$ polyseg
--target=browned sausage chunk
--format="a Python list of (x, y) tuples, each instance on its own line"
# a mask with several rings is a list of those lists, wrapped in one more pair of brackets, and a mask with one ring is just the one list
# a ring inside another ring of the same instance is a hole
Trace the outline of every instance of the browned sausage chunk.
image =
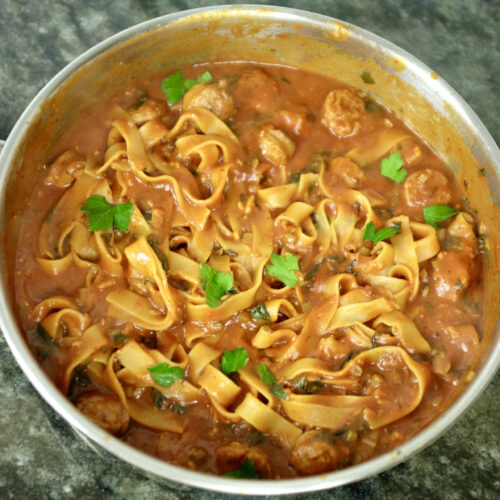
[(57, 158), (54, 163), (50, 166), (49, 171), (45, 179), (45, 184), (64, 188), (70, 186), (74, 180), (82, 174), (85, 163), (84, 157), (72, 150), (68, 150)]
[(279, 94), (279, 89), (276, 81), (263, 70), (261, 68), (244, 70), (240, 78), (234, 87), (233, 94), (240, 107), (266, 113), (273, 109)]
[(111, 395), (103, 394), (92, 392), (81, 394), (76, 401), (76, 408), (94, 423), (106, 431), (110, 433), (118, 436), (124, 433), (128, 426), (129, 416), (127, 411), (122, 404)]
[(327, 180), (328, 184), (332, 186), (339, 183), (345, 184), (347, 187), (358, 189), (364, 186), (366, 182), (366, 177), (362, 170), (350, 159), (344, 156), (339, 156), (330, 161), (327, 168), (325, 178)]
[(130, 117), (135, 125), (139, 126), (149, 121), (159, 119), (167, 113), (167, 107), (164, 102), (155, 100), (148, 97), (141, 106), (136, 109), (132, 109), (128, 112)]
[(331, 132), (339, 137), (345, 137), (357, 134), (361, 127), (361, 123), (365, 110), (364, 101), (354, 90), (348, 89), (337, 89), (330, 92), (327, 96), (323, 105), (322, 112), (322, 124), (328, 128)]
[(338, 467), (340, 461), (348, 457), (351, 452), (346, 443), (339, 439), (333, 442), (321, 438), (322, 433), (317, 431), (308, 431), (300, 437), (292, 452), (290, 460), (290, 464), (299, 474), (306, 475), (311, 475), (318, 474), (334, 470)]
[(442, 250), (432, 262), (433, 269), (432, 278), (437, 295), (448, 300), (457, 301), (461, 295), (478, 276), (479, 269), (475, 257), (477, 250), (477, 239), (474, 232), (474, 221), (468, 213), (459, 213), (454, 218), (446, 230), (446, 235), (441, 244)]
[(416, 171), (407, 177), (404, 186), (404, 194), (406, 202), (409, 207), (418, 208), (436, 204), (446, 204), (450, 202), (452, 196), (449, 183), (445, 175), (438, 170), (426, 168), (426, 169)]
[(435, 259), (433, 263), (434, 269), (432, 275), (434, 285), (437, 295), (447, 300), (456, 301), (467, 288), (471, 281), (471, 272), (472, 260), (467, 256), (458, 250), (451, 249), (440, 252)]
[(184, 95), (183, 102), (184, 109), (188, 109), (196, 107), (204, 108), (212, 112), (222, 120), (226, 120), (234, 113), (234, 104), (232, 98), (225, 89), (225, 81), (215, 83), (202, 83), (194, 86)]
[(259, 147), (263, 156), (275, 165), (286, 165), (293, 154), (295, 150), (295, 144), (288, 136), (278, 129), (273, 128), (272, 126), (266, 126), (259, 131)]

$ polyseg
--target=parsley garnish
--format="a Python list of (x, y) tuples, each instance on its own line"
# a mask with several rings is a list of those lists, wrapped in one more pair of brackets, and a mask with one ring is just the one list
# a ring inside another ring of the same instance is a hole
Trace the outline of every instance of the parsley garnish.
[(397, 152), (393, 153), (387, 158), (382, 159), (381, 164), (381, 171), (382, 175), (393, 180), (398, 183), (402, 183), (406, 179), (407, 173), (407, 169), (401, 168), (404, 164), (404, 162), (401, 154), (398, 150)]
[(169, 104), (174, 104), (180, 100), (188, 90), (197, 84), (211, 81), (213, 76), (208, 72), (204, 72), (198, 79), (185, 79), (181, 71), (178, 71), (163, 79), (161, 86), (162, 91), (165, 93), (167, 100)]
[(148, 370), (152, 375), (154, 379), (157, 384), (166, 387), (170, 387), (175, 381), (184, 377), (185, 373), (183, 369), (179, 367), (175, 366), (171, 366), (164, 362), (148, 368)]
[(286, 286), (294, 287), (299, 281), (294, 271), (299, 271), (298, 258), (288, 252), (284, 257), (274, 253), (270, 257), (271, 265), (266, 265), (266, 270), (270, 275), (275, 277), (282, 281)]
[(250, 313), (254, 319), (258, 319), (266, 321), (270, 321), (271, 319), (270, 315), (265, 306), (266, 305), (262, 303), (260, 304), (259, 304), (255, 307), (249, 310)]
[(117, 333), (112, 335), (111, 334), (111, 338), (114, 346), (119, 347), (120, 347), (124, 344), (129, 340), (129, 336), (126, 335), (121, 333)]
[(206, 304), (213, 309), (219, 306), (222, 297), (230, 292), (234, 284), (234, 278), (230, 273), (220, 272), (217, 271), (207, 264), (205, 263), (200, 265), (200, 274), (202, 279), (201, 284), (203, 290), (206, 296)]
[(268, 366), (260, 363), (257, 367), (260, 379), (268, 386), (272, 394), (276, 397), (286, 400), (288, 400), (288, 395), (285, 391), (282, 385), (277, 383), (277, 379)]
[(225, 351), (223, 356), (221, 360), (221, 369), (224, 374), (228, 375), (231, 373), (239, 371), (242, 368), (248, 363), (248, 354), (245, 348), (239, 347), (233, 350), (229, 350)]
[(445, 220), (457, 213), (454, 208), (448, 205), (442, 204), (437, 204), (424, 207), (423, 212), (424, 218), (426, 223), (439, 230), (437, 223)]
[(235, 478), (250, 479), (258, 479), (259, 475), (255, 463), (249, 459), (244, 462), (240, 468), (226, 473), (223, 476)]
[(123, 231), (127, 230), (129, 226), (130, 218), (133, 212), (133, 204), (129, 202), (115, 205), (110, 205), (106, 200), (104, 196), (96, 195), (92, 195), (87, 201), (81, 210), (87, 212), (87, 217), (90, 231), (107, 230), (113, 228)]
[(374, 244), (391, 237), (396, 234), (400, 233), (401, 229), (400, 225), (395, 225), (382, 228), (376, 232), (374, 223), (371, 220), (366, 226), (365, 231), (363, 237), (363, 241), (369, 240), (373, 242)]
[(319, 392), (323, 389), (324, 385), (322, 379), (319, 378), (313, 381), (309, 382), (306, 376), (302, 375), (303, 376), (296, 377), (292, 379), (288, 380), (288, 383), (291, 387), (299, 392), (304, 393), (311, 394), (315, 394)]

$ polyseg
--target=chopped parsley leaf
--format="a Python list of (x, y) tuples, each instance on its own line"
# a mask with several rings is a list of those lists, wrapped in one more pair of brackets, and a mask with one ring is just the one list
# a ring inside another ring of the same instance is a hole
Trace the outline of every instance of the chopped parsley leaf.
[(249, 310), (250, 313), (254, 319), (257, 319), (266, 321), (270, 321), (271, 319), (270, 315), (265, 306), (266, 305), (262, 303), (260, 304), (259, 304), (255, 307)]
[(153, 378), (157, 384), (166, 387), (170, 387), (175, 381), (184, 377), (185, 373), (183, 369), (179, 367), (175, 366), (171, 366), (167, 363), (163, 362), (148, 368), (148, 371), (152, 374)]
[(259, 479), (259, 475), (255, 463), (249, 459), (244, 462), (240, 468), (226, 473), (225, 472), (224, 476), (233, 478), (248, 479)]
[(121, 204), (112, 205), (108, 203), (104, 196), (96, 195), (92, 195), (87, 201), (81, 210), (87, 212), (87, 217), (90, 231), (107, 230), (113, 228), (123, 231), (128, 230), (130, 219), (133, 213), (133, 204), (129, 202)]
[(404, 165), (404, 161), (400, 152), (398, 151), (393, 153), (387, 158), (382, 159), (381, 164), (381, 174), (386, 177), (393, 180), (398, 183), (402, 183), (406, 178), (407, 174), (407, 170), (401, 167)]
[(437, 223), (443, 221), (456, 214), (457, 212), (454, 208), (448, 205), (444, 204), (437, 204), (424, 207), (423, 212), (424, 218), (426, 223), (439, 230)]
[(292, 287), (296, 286), (299, 280), (294, 271), (299, 271), (298, 258), (288, 252), (284, 257), (273, 252), (270, 259), (271, 261), (271, 265), (267, 265), (266, 268), (268, 274), (277, 278), (287, 286)]
[(270, 390), (272, 395), (281, 399), (288, 400), (288, 395), (285, 391), (282, 385), (277, 383), (277, 379), (268, 366), (260, 363), (257, 367), (260, 379), (268, 386)]
[(246, 348), (239, 347), (233, 350), (226, 350), (223, 355), (221, 361), (221, 369), (224, 374), (229, 375), (230, 373), (237, 372), (247, 364), (249, 359), (248, 354)]
[(164, 79), (163, 80), (161, 86), (162, 91), (165, 93), (168, 103), (173, 104), (177, 103), (184, 95), (187, 91), (197, 84), (205, 82), (209, 82), (213, 79), (209, 72), (204, 72), (198, 79), (185, 79), (181, 71), (177, 71)]
[(218, 307), (221, 301), (222, 297), (232, 291), (234, 283), (234, 277), (229, 273), (216, 271), (209, 265), (205, 263), (200, 265), (200, 274), (202, 279), (201, 284), (203, 290), (206, 296), (206, 303), (210, 308), (214, 308)]
[(374, 223), (371, 220), (366, 226), (365, 231), (363, 237), (363, 242), (368, 240), (376, 243), (389, 238), (401, 232), (401, 228), (400, 225), (395, 225), (382, 228), (377, 231), (376, 232)]

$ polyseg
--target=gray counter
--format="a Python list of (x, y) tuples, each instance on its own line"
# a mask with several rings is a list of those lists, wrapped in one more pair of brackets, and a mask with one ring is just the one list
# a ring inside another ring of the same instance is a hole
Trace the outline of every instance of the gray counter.
[[(171, 489), (113, 457), (100, 457), (75, 435), (70, 428), (38, 395), (19, 369), (0, 335), (0, 498), (33, 499), (48, 498), (181, 499), (202, 498), (215, 499), (225, 496), (188, 488)], [(415, 55), (451, 84), (475, 110), (495, 139), (500, 144), (500, 119), (498, 93), (500, 78), (500, 2), (496, 0), (430, 0), (414, 1), (394, 0), (282, 1), (274, 0), (274, 4), (302, 8), (339, 18), (379, 34)], [(8, 135), (16, 120), (38, 90), (59, 70), (83, 51), (114, 33), (139, 22), (178, 10), (223, 3), (214, 1), (176, 0), (125, 0), (113, 2), (66, 0), (40, 0), (36, 1), (0, 0), (0, 140)], [(359, 483), (313, 495), (319, 499), (473, 498), (491, 499), (500, 497), (500, 373), (473, 407), (441, 438), (417, 456), (385, 473)]]

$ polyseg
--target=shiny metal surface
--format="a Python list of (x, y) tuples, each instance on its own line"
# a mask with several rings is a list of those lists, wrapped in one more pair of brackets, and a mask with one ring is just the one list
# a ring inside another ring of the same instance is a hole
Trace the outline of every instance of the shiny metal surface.
[[(354, 26), (319, 15), (285, 8), (263, 8), (259, 6), (240, 6), (236, 8), (213, 7), (172, 14), (149, 21), (124, 31), (101, 43), (81, 56), (55, 76), (36, 97), (20, 118), (9, 137), (0, 156), (0, 184), (4, 201), (9, 182), (15, 175), (37, 119), (47, 111), (42, 105), (65, 85), (69, 85), (69, 94), (87, 86), (100, 65), (91, 66), (96, 59), (102, 58), (101, 68), (113, 60), (129, 63), (136, 57), (140, 57), (148, 42), (173, 44), (172, 39), (218, 17), (248, 23), (263, 21), (269, 24), (253, 36), (267, 47), (279, 33), (313, 39), (326, 46), (340, 46), (358, 59), (369, 58), (387, 73), (397, 73), (399, 78), (408, 83), (444, 117), (449, 117), (479, 163), (489, 165), (488, 180), (495, 201), (500, 200), (500, 151), (478, 118), (465, 102), (443, 80), (429, 78), (431, 70), (407, 53), (379, 37)], [(171, 465), (136, 450), (104, 432), (82, 416), (66, 398), (57, 390), (38, 365), (26, 345), (13, 313), (12, 295), (8, 287), (4, 245), (2, 245), (1, 265), (2, 273), (0, 313), (0, 326), (18, 363), (44, 399), (78, 431), (91, 441), (120, 458), (166, 480), (223, 492), (265, 495), (306, 492), (329, 488), (361, 480), (396, 465), (429, 444), (440, 436), (478, 396), (492, 378), (500, 364), (500, 332), (498, 328), (490, 341), (490, 348), (485, 352), (476, 377), (448, 410), (413, 439), (392, 451), (361, 464), (320, 476), (287, 480), (258, 481), (232, 479), (205, 475)], [(117, 88), (96, 86), (94, 91), (89, 90), (87, 109), (100, 100), (110, 95), (125, 83), (121, 82)], [(277, 54), (292, 65), (308, 66), (311, 55), (297, 48), (293, 55)], [(85, 67), (87, 73), (82, 73), (81, 84), (69, 83), (70, 77)], [(404, 61), (405, 71), (398, 70), (387, 63), (395, 58)], [(5, 234), (5, 207), (2, 203), (1, 212), (2, 228), (1, 235)], [(439, 136), (427, 138), (436, 149), (440, 150)], [(68, 111), (67, 122), (61, 124), (62, 129), (77, 118)], [(177, 52), (171, 63), (173, 67), (182, 60), (182, 54)], [(449, 161), (458, 174), (459, 168), (457, 160), (450, 156)], [(151, 73), (159, 70), (153, 62), (147, 69)], [(342, 38), (342, 30), (348, 30), (348, 39)], [(338, 36), (331, 37), (324, 34), (332, 32)], [(227, 26), (221, 25), (220, 30), (227, 30)], [(193, 62), (188, 53), (187, 62)]]

